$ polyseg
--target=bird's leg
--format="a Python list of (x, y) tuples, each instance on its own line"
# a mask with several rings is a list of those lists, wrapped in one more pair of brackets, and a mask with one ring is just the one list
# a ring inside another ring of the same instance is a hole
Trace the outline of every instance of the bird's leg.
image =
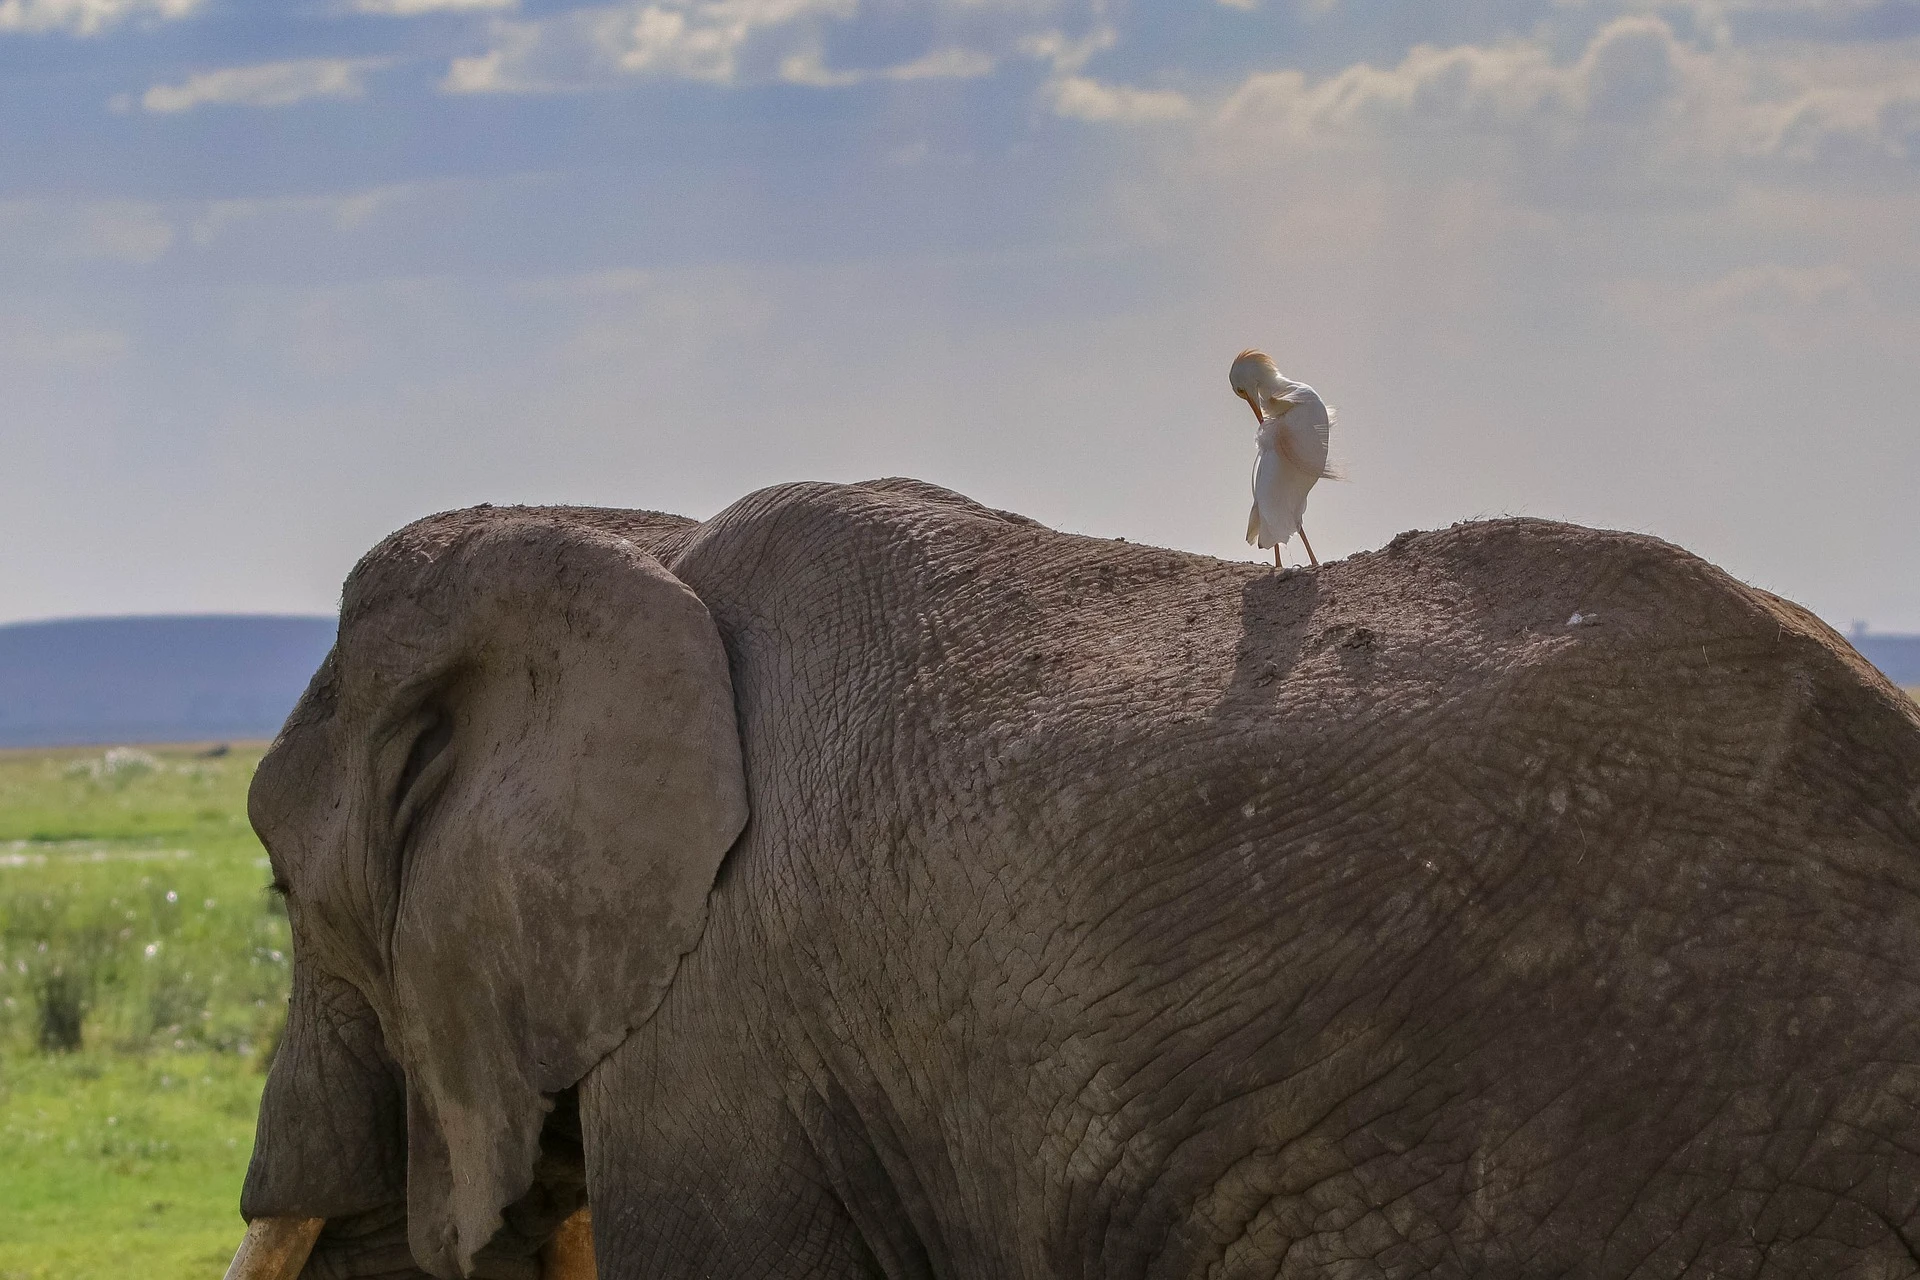
[(1279, 544), (1276, 544), (1273, 549), (1275, 568), (1282, 568), (1281, 549)]
[(1305, 533), (1303, 523), (1298, 530), (1309, 556), (1312, 567), (1319, 567), (1319, 563), (1313, 551)]

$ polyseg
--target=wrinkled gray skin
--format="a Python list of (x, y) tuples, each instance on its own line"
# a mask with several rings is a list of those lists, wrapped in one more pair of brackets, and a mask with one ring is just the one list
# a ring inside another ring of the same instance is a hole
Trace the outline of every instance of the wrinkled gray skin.
[(269, 1081), (243, 1211), (330, 1218), (308, 1275), (412, 1274), (406, 1248), (433, 1274), (529, 1275), (536, 1245), (590, 1188), (602, 1277), (1897, 1277), (1920, 1270), (1920, 716), (1813, 618), (1661, 542), (1534, 521), (1498, 521), (1415, 535), (1319, 571), (1286, 572), (1057, 533), (912, 481), (763, 490), (702, 525), (639, 512), (481, 508), (422, 520), (376, 548), (347, 584), (339, 642), (257, 777), (252, 815), (289, 890), (297, 963), (288, 1034)]

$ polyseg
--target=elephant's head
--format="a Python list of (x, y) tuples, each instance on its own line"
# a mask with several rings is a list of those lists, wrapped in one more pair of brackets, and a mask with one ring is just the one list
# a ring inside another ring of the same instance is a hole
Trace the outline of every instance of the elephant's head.
[(682, 957), (701, 937), (710, 887), (748, 812), (727, 658), (706, 607), (649, 552), (685, 526), (672, 518), (538, 509), (482, 509), (423, 520), (387, 540), (359, 565), (345, 587), (337, 644), (259, 770), (250, 795), (251, 820), (268, 849), (294, 925), (295, 990), (286, 1037), (268, 1082), (242, 1208), (247, 1218), (329, 1218), (404, 1210), (412, 1255), (441, 1277), (464, 1273), (532, 1186), (552, 1102), (655, 1011)]

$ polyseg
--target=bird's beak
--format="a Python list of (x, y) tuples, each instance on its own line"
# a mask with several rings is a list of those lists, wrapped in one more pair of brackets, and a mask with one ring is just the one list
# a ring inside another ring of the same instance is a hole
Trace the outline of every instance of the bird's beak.
[(1255, 417), (1257, 423), (1264, 424), (1264, 417), (1257, 402), (1250, 396), (1245, 398)]

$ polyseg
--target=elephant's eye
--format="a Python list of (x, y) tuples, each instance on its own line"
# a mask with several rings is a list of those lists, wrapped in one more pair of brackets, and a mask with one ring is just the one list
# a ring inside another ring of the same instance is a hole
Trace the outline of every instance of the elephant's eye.
[(392, 800), (396, 831), (403, 841), (417, 806), (409, 803), (409, 798), (422, 776), (442, 753), (452, 739), (453, 719), (443, 712), (435, 712), (416, 737), (397, 782)]

